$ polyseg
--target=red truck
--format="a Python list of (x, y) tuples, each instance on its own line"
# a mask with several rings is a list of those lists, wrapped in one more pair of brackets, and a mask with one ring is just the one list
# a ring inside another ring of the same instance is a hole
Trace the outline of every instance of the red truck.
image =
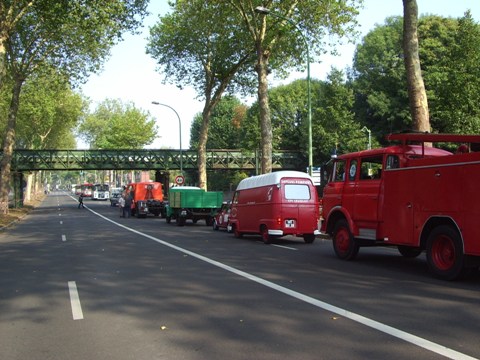
[[(341, 155), (334, 159), (327, 183), (323, 190), (321, 231), (331, 236), (335, 253), (340, 259), (353, 260), (362, 246), (396, 246), (403, 257), (415, 257), (426, 251), (427, 265), (432, 274), (446, 280), (453, 280), (461, 277), (480, 265), (480, 227), (478, 223), (480, 216), (480, 154), (479, 150), (480, 136), (474, 135), (432, 134), (424, 133), (406, 133), (388, 135), (386, 140), (397, 141), (398, 145)], [(444, 146), (455, 142), (457, 151), (449, 151), (429, 145), (440, 144)]]
[(136, 183), (130, 183), (127, 187), (127, 191), (130, 192), (134, 201), (134, 207), (132, 210), (132, 215), (139, 217), (145, 217), (149, 214), (156, 216), (162, 215), (162, 217), (165, 217), (165, 206), (163, 189), (163, 185), (159, 182), (140, 182)]

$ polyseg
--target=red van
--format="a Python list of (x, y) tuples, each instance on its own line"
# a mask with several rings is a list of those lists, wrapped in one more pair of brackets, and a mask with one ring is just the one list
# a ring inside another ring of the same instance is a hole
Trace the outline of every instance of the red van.
[(305, 173), (294, 171), (280, 171), (244, 179), (239, 184), (233, 196), (228, 230), (234, 232), (235, 237), (240, 237), (244, 234), (261, 234), (263, 241), (267, 243), (276, 238), (288, 235), (301, 236), (306, 243), (312, 243), (315, 239), (316, 235), (320, 234), (318, 227), (319, 219), (319, 203), (316, 189), (310, 176)]

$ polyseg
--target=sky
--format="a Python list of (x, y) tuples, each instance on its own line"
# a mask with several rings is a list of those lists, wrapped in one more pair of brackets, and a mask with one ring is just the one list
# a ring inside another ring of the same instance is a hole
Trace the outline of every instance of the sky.
[[(110, 58), (105, 62), (102, 72), (91, 76), (81, 89), (82, 93), (91, 100), (92, 112), (97, 104), (107, 99), (118, 99), (125, 103), (133, 103), (135, 107), (150, 113), (159, 128), (159, 135), (148, 148), (164, 148), (179, 149), (181, 144), (183, 149), (188, 149), (190, 140), (190, 128), (193, 118), (203, 110), (203, 102), (196, 99), (197, 95), (192, 88), (178, 89), (175, 85), (163, 84), (164, 77), (157, 69), (155, 61), (145, 51), (150, 27), (156, 23), (159, 17), (171, 11), (166, 0), (151, 0), (148, 9), (151, 14), (145, 19), (140, 35), (125, 34), (124, 40), (112, 48)], [(382, 25), (388, 16), (403, 16), (402, 0), (365, 0), (363, 8), (358, 16), (360, 36), (357, 42), (377, 25)], [(435, 15), (458, 18), (464, 15), (465, 11), (469, 9), (476, 22), (480, 22), (480, 0), (417, 0), (419, 15)], [(311, 63), (311, 78), (324, 80), (333, 66), (341, 70), (351, 66), (355, 45), (350, 44), (338, 46), (339, 56), (325, 55), (319, 59), (320, 63)], [(306, 77), (306, 73), (292, 73), (287, 82)], [(270, 78), (270, 86), (280, 83), (281, 80)], [(84, 149), (89, 147), (79, 142), (78, 147)], [(154, 101), (168, 106), (153, 105)], [(250, 104), (253, 99), (241, 99)]]

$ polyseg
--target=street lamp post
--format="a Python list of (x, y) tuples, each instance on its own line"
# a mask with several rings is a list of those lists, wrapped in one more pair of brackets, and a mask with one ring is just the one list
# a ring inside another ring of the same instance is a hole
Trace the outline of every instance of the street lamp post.
[(160, 103), (156, 101), (152, 101), (152, 104), (157, 105), (164, 106), (169, 108), (174, 111), (178, 119), (179, 125), (179, 135), (180, 155), (180, 171), (183, 176), (183, 161), (182, 144), (181, 125), (181, 120), (179, 115), (176, 110), (172, 107), (166, 104)]
[(255, 12), (266, 15), (270, 14), (276, 17), (287, 21), (293, 25), (298, 31), (302, 37), (306, 47), (307, 53), (307, 95), (308, 117), (308, 175), (312, 176), (313, 161), (312, 138), (312, 120), (311, 97), (311, 89), (310, 66), (310, 62), (309, 47), (308, 42), (305, 36), (302, 31), (297, 24), (292, 19), (285, 17), (262, 6), (255, 7)]
[(367, 147), (369, 151), (371, 148), (371, 130), (369, 129), (365, 126), (360, 130), (362, 131), (366, 131), (368, 134), (368, 147)]

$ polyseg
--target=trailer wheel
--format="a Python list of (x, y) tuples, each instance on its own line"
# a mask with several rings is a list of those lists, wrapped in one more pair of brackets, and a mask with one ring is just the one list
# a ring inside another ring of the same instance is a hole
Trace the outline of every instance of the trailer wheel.
[(260, 229), (260, 232), (262, 239), (265, 244), (270, 244), (272, 239), (268, 232), (268, 229), (266, 225), (262, 225)]
[(407, 246), (398, 245), (397, 247), (399, 252), (403, 257), (408, 258), (415, 258), (419, 256), (421, 254), (422, 250), (423, 249), (419, 248)]
[(453, 227), (446, 225), (440, 225), (431, 232), (427, 240), (427, 261), (429, 269), (434, 275), (445, 280), (454, 280), (463, 276), (466, 272), (464, 261), (463, 245), (459, 233)]
[(353, 235), (350, 230), (347, 222), (344, 218), (336, 222), (333, 232), (332, 243), (337, 257), (343, 260), (353, 260), (357, 255), (359, 250), (359, 246)]
[(315, 234), (304, 234), (303, 237), (305, 243), (309, 244), (313, 243), (316, 237)]

